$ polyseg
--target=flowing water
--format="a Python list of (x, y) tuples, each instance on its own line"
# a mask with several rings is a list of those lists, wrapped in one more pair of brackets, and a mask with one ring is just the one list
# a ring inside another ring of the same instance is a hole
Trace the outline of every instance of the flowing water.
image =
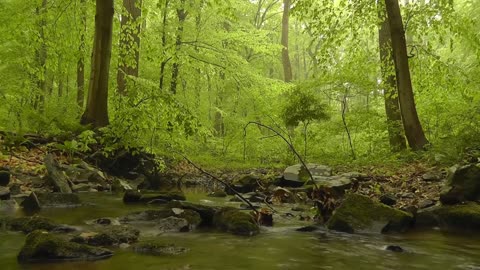
[[(354, 235), (330, 232), (301, 233), (293, 230), (306, 224), (293, 220), (282, 220), (272, 228), (263, 228), (260, 235), (248, 238), (213, 232), (201, 232), (155, 235), (145, 232), (142, 239), (154, 238), (170, 243), (189, 248), (189, 252), (181, 255), (160, 257), (141, 255), (126, 250), (114, 249), (115, 255), (110, 259), (92, 262), (74, 262), (43, 264), (17, 264), (16, 256), (24, 243), (25, 236), (20, 233), (0, 231), (0, 270), (60, 270), (71, 269), (86, 270), (195, 269), (260, 269), (264, 270), (277, 269), (393, 269), (480, 269), (480, 235), (445, 235), (438, 231), (418, 232), (401, 235)], [(72, 209), (53, 209), (42, 211), (41, 215), (51, 218), (58, 222), (79, 226), (85, 226), (85, 220), (103, 217), (116, 217), (146, 207), (140, 206), (124, 206), (120, 198), (112, 195), (94, 194), (83, 194), (82, 200), (92, 204)], [(399, 245), (405, 249), (405, 253), (396, 253), (384, 250), (385, 245)], [(189, 201), (199, 201), (207, 198), (195, 193), (187, 194)], [(224, 203), (224, 199), (213, 199), (212, 204)]]

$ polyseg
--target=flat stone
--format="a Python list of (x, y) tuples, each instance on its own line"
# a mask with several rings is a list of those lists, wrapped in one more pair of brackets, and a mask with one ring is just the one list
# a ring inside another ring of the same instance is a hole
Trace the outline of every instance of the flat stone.
[[(283, 174), (283, 179), (279, 185), (290, 187), (299, 187), (311, 179), (306, 169), (300, 164), (296, 164), (286, 168)], [(314, 179), (320, 179), (317, 177), (327, 177), (332, 175), (332, 169), (328, 166), (316, 164), (307, 164), (307, 168), (311, 173)]]

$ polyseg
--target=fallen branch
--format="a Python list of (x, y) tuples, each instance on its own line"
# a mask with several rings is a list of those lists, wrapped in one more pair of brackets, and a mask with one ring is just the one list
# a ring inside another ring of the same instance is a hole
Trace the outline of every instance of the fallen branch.
[(228, 188), (243, 201), (254, 211), (256, 215), (260, 214), (258, 210), (245, 198), (238, 192), (228, 183), (224, 181), (210, 173), (206, 171), (197, 165), (189, 159), (184, 155), (176, 151), (173, 151), (176, 153), (181, 156), (191, 165), (205, 175), (211, 178), (216, 181), (221, 183), (227, 187)]
[(301, 156), (296, 150), (291, 142), (285, 138), (282, 134), (273, 128), (264, 124), (254, 121), (249, 121), (244, 127), (244, 137), (246, 137), (246, 131), (249, 125), (252, 124), (265, 128), (273, 132), (279, 137), (288, 145), (290, 149), (295, 155), (298, 158), (302, 165), (306, 170), (314, 187), (318, 190), (319, 188), (315, 182), (313, 176), (311, 172), (308, 168), (306, 164)]

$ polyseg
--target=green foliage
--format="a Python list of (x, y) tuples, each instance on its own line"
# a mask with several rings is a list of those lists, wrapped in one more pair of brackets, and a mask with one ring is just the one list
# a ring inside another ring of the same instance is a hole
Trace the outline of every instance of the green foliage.
[[(49, 2), (45, 11), (40, 2), (4, 1), (0, 3), (0, 81), (0, 129), (21, 134), (33, 132), (50, 135), (68, 134), (69, 141), (56, 146), (70, 156), (77, 152), (88, 152), (92, 144), (101, 143), (107, 155), (119, 149), (145, 149), (150, 152), (170, 156), (172, 148), (181, 150), (203, 163), (214, 167), (275, 166), (295, 162), (288, 149), (267, 131), (255, 128), (250, 128), (244, 144), (243, 127), (250, 121), (258, 121), (278, 128), (295, 127), (289, 131), (295, 146), (302, 145), (306, 139), (310, 162), (341, 163), (349, 159), (350, 151), (342, 120), (342, 104), (358, 157), (357, 163), (396, 163), (422, 159), (432, 162), (447, 163), (457, 161), (467, 147), (480, 147), (480, 109), (479, 78), (480, 47), (479, 36), (480, 16), (478, 0), (440, 1), (413, 1), (401, 7), (406, 29), (410, 65), (418, 114), (432, 146), (426, 153), (390, 153), (381, 79), (378, 46), (379, 11), (375, 1), (321, 0), (295, 0), (290, 21), (290, 39), (289, 50), (294, 77), (293, 84), (282, 83), (283, 74), (280, 55), (281, 1), (268, 0), (264, 1), (220, 0), (187, 1), (184, 9), (189, 13), (183, 25), (181, 42), (177, 45), (179, 0), (170, 0), (166, 11), (164, 1), (143, 1), (142, 18), (125, 29), (136, 33), (136, 26), (141, 25), (139, 77), (127, 76), (128, 93), (122, 97), (115, 92), (117, 67), (120, 60), (130, 65), (134, 63), (133, 53), (119, 60), (120, 52), (134, 49), (120, 47), (120, 16), (115, 16), (109, 94), (109, 113), (112, 123), (95, 135), (78, 124), (82, 109), (77, 104), (77, 66), (80, 55), (90, 56), (94, 26), (94, 2), (86, 1), (85, 9), (79, 8), (80, 0), (71, 3)], [(86, 46), (80, 47), (81, 15), (85, 10), (87, 19)], [(177, 94), (169, 93), (174, 62), (178, 64)], [(46, 49), (46, 65), (39, 64), (39, 49)], [(116, 15), (124, 10), (122, 1), (115, 1)], [(89, 78), (90, 62), (86, 56), (84, 78)], [(309, 125), (308, 135), (300, 124)], [(216, 130), (217, 126), (223, 126), (223, 133)], [(160, 75), (164, 82), (160, 88)], [(162, 63), (165, 70), (160, 74)]]
[(282, 113), (282, 117), (286, 125), (295, 127), (299, 125), (300, 122), (307, 122), (323, 120), (327, 120), (329, 117), (326, 111), (326, 106), (313, 91), (299, 88), (295, 88), (294, 90), (287, 94), (286, 103)]

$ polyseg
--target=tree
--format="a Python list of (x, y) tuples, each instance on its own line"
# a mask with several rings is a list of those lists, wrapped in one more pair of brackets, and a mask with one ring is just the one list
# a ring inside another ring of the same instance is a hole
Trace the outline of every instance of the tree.
[(77, 98), (76, 96), (77, 105), (81, 108), (83, 108), (84, 102), (84, 95), (85, 73), (85, 37), (87, 29), (86, 18), (87, 17), (86, 12), (87, 12), (86, 7), (86, 0), (81, 0), (81, 20), (80, 35), (79, 54), (77, 64), (77, 76), (76, 80), (77, 92)]
[(47, 86), (46, 82), (47, 72), (47, 68), (46, 64), (47, 58), (47, 47), (45, 34), (45, 30), (47, 23), (46, 19), (47, 7), (47, 0), (42, 0), (41, 6), (36, 8), (36, 14), (38, 17), (38, 34), (40, 43), (36, 49), (35, 55), (38, 65), (37, 83), (37, 88), (40, 93), (35, 96), (34, 107), (42, 111), (44, 110), (45, 96), (47, 93)]
[(184, 23), (188, 14), (185, 9), (184, 7), (185, 3), (185, 0), (180, 0), (180, 7), (176, 9), (178, 20), (178, 24), (175, 42), (175, 50), (173, 58), (174, 60), (172, 67), (172, 76), (170, 88), (171, 93), (176, 94), (177, 90), (177, 83), (179, 72), (179, 68), (180, 64), (178, 60), (178, 53), (180, 49), (182, 42), (182, 37), (184, 29)]
[(119, 49), (119, 64), (117, 74), (117, 88), (119, 93), (125, 96), (127, 88), (126, 76), (138, 77), (139, 67), (139, 57), (140, 41), (141, 21), (140, 23), (141, 14), (142, 0), (134, 1), (136, 0), (123, 0), (123, 10), (124, 12), (121, 17), (121, 29)]
[(292, 68), (289, 56), (289, 37), (288, 39), (289, 33), (289, 20), (290, 4), (290, 0), (284, 0), (283, 5), (282, 27), (281, 40), (281, 44), (283, 45), (282, 52), (282, 60), (284, 75), (284, 81), (287, 82), (291, 82), (293, 77), (292, 72)]
[(94, 42), (91, 63), (91, 71), (87, 103), (86, 109), (81, 119), (81, 124), (85, 125), (90, 124), (96, 128), (105, 126), (109, 124), (108, 113), (108, 91), (109, 71), (111, 55), (112, 39), (112, 29), (114, 10), (113, 0), (97, 0), (96, 3), (95, 29)]
[(282, 117), (286, 126), (289, 127), (295, 128), (301, 123), (303, 124), (304, 146), (304, 159), (307, 159), (308, 126), (315, 121), (319, 121), (329, 119), (329, 116), (326, 111), (326, 107), (314, 92), (310, 90), (298, 88), (296, 88), (287, 95), (287, 102), (283, 108)]
[(380, 63), (381, 67), (382, 83), (384, 94), (385, 111), (386, 111), (390, 148), (393, 152), (397, 152), (406, 148), (405, 139), (403, 133), (402, 120), (394, 71), (395, 69), (395, 64), (393, 60), (393, 55), (389, 22), (384, 5), (380, 3), (377, 4), (379, 18), (381, 22), (378, 32), (379, 38)]
[(416, 110), (411, 79), (406, 45), (405, 34), (398, 0), (385, 0), (391, 34), (392, 45), (394, 58), (400, 106), (403, 124), (409, 146), (414, 150), (421, 150), (428, 142), (423, 130)]

